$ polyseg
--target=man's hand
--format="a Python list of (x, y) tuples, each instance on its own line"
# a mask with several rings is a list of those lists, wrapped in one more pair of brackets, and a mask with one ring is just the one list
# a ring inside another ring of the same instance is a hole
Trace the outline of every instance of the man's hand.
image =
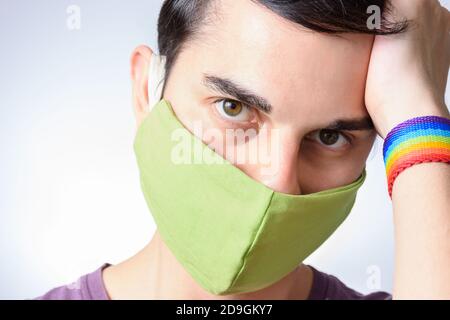
[(375, 37), (368, 74), (366, 89), (366, 106), (378, 132), (383, 138), (396, 125), (410, 118), (427, 115), (448, 116), (448, 111), (444, 101), (446, 85), (450, 61), (450, 13), (436, 0), (392, 0), (393, 9), (392, 16), (387, 18), (391, 21), (401, 21), (406, 19), (410, 22), (407, 30), (402, 34)]

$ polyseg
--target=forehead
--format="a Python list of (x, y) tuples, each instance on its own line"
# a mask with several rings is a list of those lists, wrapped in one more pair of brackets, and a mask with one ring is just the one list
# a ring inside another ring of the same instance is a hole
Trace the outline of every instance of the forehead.
[(231, 79), (267, 98), (274, 108), (294, 106), (304, 112), (330, 111), (330, 108), (336, 108), (334, 116), (354, 116), (357, 112), (360, 116), (366, 113), (363, 107), (365, 81), (373, 36), (350, 34), (337, 36), (314, 32), (283, 18), (266, 8), (249, 0), (216, 1), (200, 36), (193, 43), (195, 54), (192, 59), (197, 61), (197, 66), (204, 72)]

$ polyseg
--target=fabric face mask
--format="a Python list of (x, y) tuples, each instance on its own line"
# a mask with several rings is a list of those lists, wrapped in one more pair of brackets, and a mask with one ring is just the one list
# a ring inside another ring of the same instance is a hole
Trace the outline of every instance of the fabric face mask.
[[(203, 288), (213, 294), (222, 295), (250, 292), (264, 288), (278, 281), (292, 271), (327, 239), (347, 217), (354, 203), (357, 191), (365, 180), (365, 171), (358, 180), (349, 185), (308, 195), (292, 195), (275, 192), (264, 185), (254, 180), (211, 149), (187, 130), (177, 118), (169, 102), (161, 99), (156, 105), (138, 129), (134, 146), (140, 173), (141, 184), (144, 195), (162, 238), (179, 262)], [(217, 161), (205, 163), (181, 164), (172, 161), (174, 148), (179, 147), (180, 140), (199, 146), (204, 156)], [(175, 131), (177, 138), (172, 138)]]

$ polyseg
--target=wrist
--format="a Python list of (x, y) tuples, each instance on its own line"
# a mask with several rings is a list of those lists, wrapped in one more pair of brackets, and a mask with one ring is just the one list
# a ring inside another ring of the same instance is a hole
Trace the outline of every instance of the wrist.
[[(410, 119), (417, 118), (417, 117), (434, 116), (446, 118), (450, 118), (449, 112), (445, 103), (425, 103), (418, 106), (417, 102), (408, 104), (415, 107), (407, 110), (403, 110), (403, 112), (392, 112), (391, 115), (387, 116), (383, 124), (378, 127), (377, 130), (380, 136), (385, 139), (389, 132), (391, 132), (395, 127), (404, 122)], [(396, 108), (394, 106), (388, 109), (395, 111)], [(398, 106), (397, 105), (397, 109), (400, 109)]]
[(388, 187), (389, 195), (392, 196), (392, 187), (398, 175), (406, 169), (416, 164), (427, 162), (441, 162), (450, 163), (450, 118), (446, 117), (426, 115), (412, 118), (405, 121), (396, 126), (387, 134), (383, 147), (383, 155), (386, 167), (386, 172), (388, 179)]

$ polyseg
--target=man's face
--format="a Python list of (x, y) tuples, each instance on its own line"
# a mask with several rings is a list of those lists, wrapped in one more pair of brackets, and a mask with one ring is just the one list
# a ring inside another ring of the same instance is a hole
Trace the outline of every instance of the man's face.
[(275, 191), (293, 194), (306, 194), (351, 183), (361, 174), (375, 137), (375, 130), (323, 130), (327, 128), (338, 129), (348, 121), (359, 120), (353, 127), (366, 127), (369, 122), (362, 120), (368, 117), (364, 104), (365, 81), (373, 37), (365, 35), (348, 35), (334, 36), (313, 32), (283, 18), (269, 10), (248, 0), (218, 1), (204, 24), (198, 37), (188, 42), (176, 60), (167, 83), (164, 98), (171, 102), (175, 112), (184, 125), (194, 133), (193, 127), (200, 122), (204, 133), (212, 129), (225, 135), (227, 129), (253, 130), (254, 135), (242, 142), (232, 144), (203, 135), (202, 139), (227, 159), (229, 154), (242, 152), (246, 147), (259, 141), (259, 145), (272, 153), (270, 157), (278, 163), (275, 171), (267, 175), (267, 164), (261, 161), (244, 163), (231, 161), (249, 176), (265, 184)]

